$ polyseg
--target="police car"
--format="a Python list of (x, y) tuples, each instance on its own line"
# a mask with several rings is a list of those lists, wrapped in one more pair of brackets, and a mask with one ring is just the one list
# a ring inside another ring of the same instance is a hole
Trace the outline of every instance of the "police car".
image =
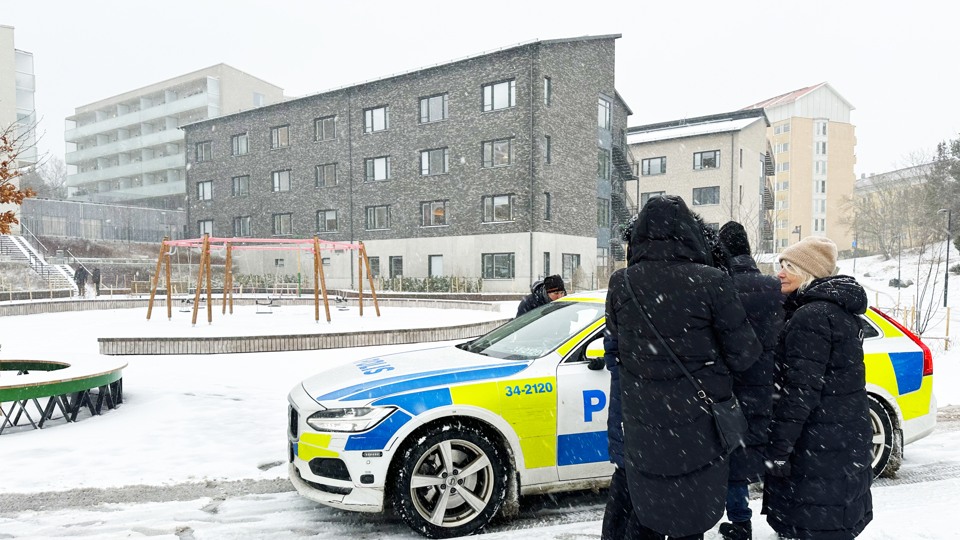
[[(514, 319), (486, 335), (462, 344), (371, 358), (336, 367), (305, 380), (289, 393), (289, 476), (301, 495), (334, 508), (375, 513), (391, 506), (412, 529), (432, 539), (468, 535), (481, 529), (498, 513), (515, 513), (519, 495), (606, 486), (613, 470), (607, 455), (606, 427), (609, 378), (607, 370), (588, 370), (588, 358), (602, 356), (605, 290), (568, 296)], [(936, 403), (932, 391), (932, 356), (919, 339), (886, 315), (871, 309), (863, 318), (866, 372), (874, 432), (874, 472), (891, 474), (899, 467), (904, 445), (929, 434), (935, 427)]]

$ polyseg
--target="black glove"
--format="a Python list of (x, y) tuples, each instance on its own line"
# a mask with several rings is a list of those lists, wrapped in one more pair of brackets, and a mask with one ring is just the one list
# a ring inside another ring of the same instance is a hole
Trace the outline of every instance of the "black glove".
[(766, 456), (764, 459), (764, 464), (766, 468), (766, 473), (771, 476), (781, 478), (785, 478), (791, 476), (791, 466), (789, 456), (775, 457)]
[(600, 357), (601, 358), (589, 358), (588, 369), (593, 370), (600, 370), (605, 368), (605, 362), (604, 358)]

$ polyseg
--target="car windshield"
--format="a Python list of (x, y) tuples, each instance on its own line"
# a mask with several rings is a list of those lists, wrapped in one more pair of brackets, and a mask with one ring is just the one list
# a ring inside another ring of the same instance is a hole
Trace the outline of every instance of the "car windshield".
[(458, 346), (466, 351), (508, 360), (529, 360), (544, 356), (599, 319), (604, 315), (604, 304), (592, 302), (552, 302), (546, 305), (531, 311), (507, 323), (484, 336)]

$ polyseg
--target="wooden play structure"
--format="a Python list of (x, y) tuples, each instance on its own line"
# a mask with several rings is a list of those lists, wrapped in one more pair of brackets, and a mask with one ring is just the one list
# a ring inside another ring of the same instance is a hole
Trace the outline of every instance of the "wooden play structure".
[[(193, 299), (185, 299), (185, 305), (192, 304), (192, 324), (196, 325), (200, 303), (206, 303), (208, 324), (212, 324), (213, 301), (212, 294), (210, 253), (212, 249), (225, 249), (225, 264), (222, 309), (222, 314), (233, 313), (233, 282), (232, 263), (234, 250), (297, 250), (309, 252), (313, 255), (315, 321), (319, 322), (320, 297), (322, 296), (327, 322), (331, 322), (330, 309), (321, 254), (321, 250), (357, 250), (359, 273), (359, 312), (362, 317), (364, 297), (363, 288), (364, 268), (370, 288), (373, 304), (379, 318), (380, 312), (369, 261), (363, 242), (353, 243), (325, 241), (315, 236), (311, 239), (270, 238), (216, 238), (205, 234), (202, 238), (175, 240), (163, 239), (152, 282), (146, 319), (150, 320), (162, 270), (165, 277), (166, 301), (168, 320), (172, 319), (171, 248), (200, 249), (200, 259)], [(273, 307), (274, 299), (268, 297), (264, 302), (258, 301), (258, 313), (263, 313), (261, 306)], [(205, 285), (205, 298), (201, 297)]]

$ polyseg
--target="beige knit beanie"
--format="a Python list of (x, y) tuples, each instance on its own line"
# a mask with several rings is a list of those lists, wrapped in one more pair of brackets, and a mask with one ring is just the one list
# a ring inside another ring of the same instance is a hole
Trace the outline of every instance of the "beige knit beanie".
[(804, 238), (799, 242), (788, 247), (779, 255), (779, 261), (788, 261), (796, 266), (809, 273), (815, 278), (821, 278), (835, 274), (838, 251), (836, 244), (828, 238), (815, 236), (809, 236)]

